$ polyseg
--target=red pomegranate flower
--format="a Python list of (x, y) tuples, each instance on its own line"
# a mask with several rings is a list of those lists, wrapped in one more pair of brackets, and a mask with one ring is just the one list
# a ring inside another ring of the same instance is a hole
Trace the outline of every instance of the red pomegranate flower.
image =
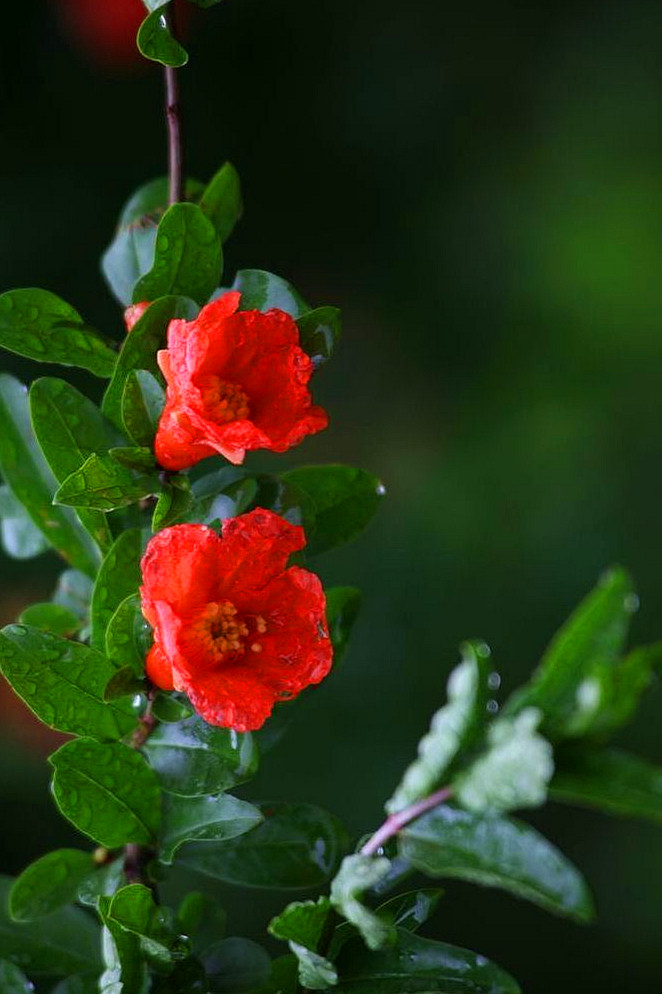
[(194, 321), (172, 320), (168, 329), (168, 348), (159, 352), (158, 360), (167, 382), (167, 399), (155, 440), (156, 456), (161, 465), (170, 470), (186, 469), (205, 457), (220, 453), (235, 464), (243, 462), (246, 450), (262, 448), (280, 453), (301, 442), (304, 437), (327, 427), (328, 419), (324, 409), (312, 405), (308, 384), (313, 371), (313, 362), (300, 346), (298, 328), (291, 316), (277, 308), (264, 313), (256, 310), (238, 311), (240, 293), (231, 291), (205, 306)]
[(131, 331), (136, 323), (143, 315), (150, 305), (150, 301), (145, 301), (143, 302), (135, 303), (126, 308), (124, 312), (124, 319), (127, 332)]
[(276, 702), (294, 697), (307, 686), (322, 681), (332, 665), (332, 650), (325, 618), (325, 596), (318, 576), (298, 566), (286, 567), (289, 555), (306, 545), (303, 528), (291, 524), (269, 510), (259, 509), (224, 522), (221, 536), (206, 526), (195, 524), (175, 525), (156, 534), (150, 541), (142, 561), (143, 584), (141, 591), (143, 613), (154, 629), (155, 640), (146, 662), (147, 675), (160, 689), (184, 691), (199, 714), (209, 723), (245, 732), (262, 726)]

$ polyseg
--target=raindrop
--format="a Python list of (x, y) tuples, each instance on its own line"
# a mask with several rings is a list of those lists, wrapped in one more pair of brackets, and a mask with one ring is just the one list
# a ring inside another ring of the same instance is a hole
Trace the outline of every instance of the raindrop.
[(487, 702), (486, 709), (490, 714), (496, 714), (499, 710), (499, 705), (497, 701), (493, 699), (491, 699)]
[(631, 593), (625, 596), (624, 604), (625, 610), (630, 613), (634, 613), (638, 610), (640, 603), (638, 595), (634, 593)]
[(386, 488), (383, 483), (379, 483), (376, 488), (376, 494), (379, 496), (384, 496), (386, 493)]
[(489, 688), (493, 690), (499, 689), (501, 682), (501, 675), (496, 671), (492, 671), (489, 675), (487, 679), (487, 683)]

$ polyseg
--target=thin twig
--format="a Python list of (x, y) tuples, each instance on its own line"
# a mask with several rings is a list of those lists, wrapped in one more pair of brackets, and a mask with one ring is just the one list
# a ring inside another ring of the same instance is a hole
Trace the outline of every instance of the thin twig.
[[(179, 81), (176, 68), (166, 66), (164, 71), (165, 79), (165, 111), (168, 130), (169, 186), (169, 205), (183, 201), (184, 195), (183, 148), (180, 101), (179, 92)], [(174, 23), (169, 11), (165, 10), (163, 15), (170, 33), (176, 38)]]
[[(125, 877), (128, 883), (140, 883), (150, 888), (157, 898), (156, 888), (153, 882), (149, 879), (146, 869), (154, 854), (150, 848), (133, 843), (124, 846), (124, 859), (123, 868)], [(153, 685), (147, 693), (147, 705), (145, 711), (139, 720), (139, 724), (131, 737), (130, 744), (131, 748), (138, 749), (145, 743), (158, 723), (157, 719), (152, 713), (152, 709), (157, 690)]]
[(449, 799), (453, 793), (449, 786), (440, 789), (431, 795), (388, 817), (382, 825), (363, 846), (360, 851), (362, 855), (374, 855), (393, 837), (407, 825), (428, 811)]

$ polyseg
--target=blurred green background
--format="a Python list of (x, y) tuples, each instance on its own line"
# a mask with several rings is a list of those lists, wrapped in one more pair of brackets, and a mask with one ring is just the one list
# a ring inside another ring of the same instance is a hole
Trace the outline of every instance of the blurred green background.
[[(266, 268), (290, 279), (313, 304), (336, 303), (344, 309), (344, 346), (316, 381), (316, 396), (331, 412), (332, 427), (287, 456), (287, 463), (330, 460), (356, 463), (382, 475), (390, 496), (366, 537), (315, 564), (325, 580), (363, 587), (365, 608), (343, 667), (299, 708), (287, 739), (266, 761), (250, 796), (314, 801), (337, 812), (357, 835), (379, 824), (382, 806), (438, 704), (461, 639), (477, 635), (490, 643), (506, 694), (530, 671), (554, 630), (610, 562), (631, 568), (642, 599), (634, 633), (638, 642), (662, 637), (662, 591), (659, 574), (662, 423), (662, 6), (641, 0), (513, 2), (402, 0), (230, 0), (192, 20), (189, 65), (182, 73), (189, 172), (205, 179), (228, 157), (243, 177), (247, 212), (227, 251), (228, 268)], [(99, 276), (98, 257), (111, 236), (119, 206), (137, 184), (165, 170), (160, 70), (93, 59), (58, 17), (58, 3), (24, 0), (3, 9), (0, 55), (0, 285), (41, 285), (66, 297), (91, 323), (121, 336), (120, 313)], [(528, 992), (651, 990), (658, 979), (662, 830), (551, 805), (530, 819), (585, 869), (599, 904), (598, 925), (580, 929), (499, 893), (451, 883), (428, 934), (479, 950), (511, 969)], [(4, 697), (0, 747), (2, 870), (13, 872), (53, 845), (75, 840), (47, 796), (46, 740), (8, 695)], [(58, 567), (48, 556), (24, 565), (1, 558), (0, 613), (9, 621), (23, 604), (49, 593)], [(623, 742), (661, 761), (662, 692), (655, 687)], [(225, 889), (232, 931), (260, 935), (266, 913), (283, 901)], [(29, 362), (3, 356), (3, 366), (29, 379), (38, 371)], [(75, 381), (95, 397), (100, 385), (92, 377)]]

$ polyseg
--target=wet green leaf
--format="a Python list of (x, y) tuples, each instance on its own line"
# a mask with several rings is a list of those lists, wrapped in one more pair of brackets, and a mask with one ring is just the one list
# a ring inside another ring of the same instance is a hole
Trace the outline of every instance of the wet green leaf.
[(346, 945), (341, 952), (337, 965), (340, 976), (339, 994), (407, 994), (414, 992), (433, 994), (520, 994), (520, 987), (513, 978), (483, 956), (470, 951), (415, 935), (405, 930), (398, 930), (396, 944), (376, 952), (368, 951), (360, 940), (356, 939)]
[(543, 715), (537, 708), (526, 708), (513, 718), (504, 717), (494, 722), (488, 729), (486, 749), (453, 780), (453, 796), (461, 806), (478, 813), (485, 811), (506, 811), (518, 808), (539, 806), (545, 802), (547, 795), (547, 786), (554, 770), (553, 750), (549, 742), (536, 731)]
[(391, 867), (390, 860), (382, 856), (374, 856), (356, 853), (344, 858), (336, 877), (332, 880), (330, 895), (332, 904), (340, 914), (358, 930), (363, 940), (369, 948), (375, 950), (394, 940), (395, 936), (393, 925), (365, 905), (361, 899), (363, 893), (380, 883), (389, 874)]
[(186, 297), (176, 296), (165, 296), (153, 301), (126, 337), (118, 358), (113, 376), (103, 398), (102, 407), (103, 412), (119, 429), (123, 428), (122, 411), (122, 402), (127, 379), (133, 370), (145, 370), (158, 378), (160, 374), (156, 358), (157, 350), (165, 348), (167, 327), (170, 321), (176, 318), (191, 320), (198, 314), (198, 308), (194, 301)]
[(158, 475), (132, 471), (124, 466), (112, 455), (102, 455), (92, 454), (79, 469), (66, 478), (55, 494), (54, 499), (56, 503), (68, 506), (84, 508), (95, 508), (105, 512), (131, 505), (160, 491), (161, 487)]
[(177, 863), (216, 879), (243, 886), (281, 889), (302, 888), (320, 886), (332, 876), (347, 845), (346, 833), (337, 819), (316, 806), (305, 804), (260, 804), (260, 808), (265, 817), (264, 823), (238, 839), (221, 844), (195, 843), (184, 846), (177, 856)]
[(129, 668), (134, 677), (142, 678), (144, 674), (145, 660), (152, 641), (152, 631), (142, 614), (139, 595), (132, 594), (121, 602), (109, 621), (106, 633), (106, 655), (117, 668)]
[(156, 776), (139, 753), (119, 742), (101, 744), (91, 739), (78, 739), (67, 743), (48, 758), (54, 769), (53, 792), (58, 807), (64, 816), (80, 831), (101, 845), (111, 849), (130, 843), (149, 844), (154, 842), (160, 823), (161, 793)]
[(12, 558), (21, 560), (29, 559), (41, 554), (49, 549), (50, 545), (41, 530), (37, 528), (23, 506), (16, 498), (7, 486), (0, 486), (0, 499), (1, 537), (3, 550)]
[(385, 808), (390, 813), (394, 813), (427, 796), (436, 788), (440, 786), (442, 778), (458, 755), (472, 744), (485, 724), (490, 651), (482, 642), (468, 642), (461, 645), (462, 661), (452, 672), (448, 680), (447, 689), (448, 703), (434, 714), (428, 734), (419, 742), (417, 759), (408, 767), (401, 782)]
[(440, 899), (444, 892), (439, 888), (425, 888), (398, 895), (381, 904), (376, 910), (376, 914), (398, 927), (414, 932), (433, 915)]
[(177, 912), (177, 917), (181, 931), (190, 938), (192, 951), (196, 955), (202, 952), (211, 945), (224, 937), (227, 921), (227, 914), (214, 898), (197, 891), (190, 891), (183, 900)]
[(63, 906), (73, 903), (77, 898), (78, 885), (91, 872), (93, 865), (91, 854), (74, 849), (59, 849), (45, 855), (28, 866), (14, 882), (9, 897), (9, 908), (12, 919), (16, 921), (28, 921), (42, 918)]
[[(30, 388), (29, 399), (31, 419), (37, 440), (46, 459), (57, 481), (61, 483), (82, 466), (91, 455), (107, 453), (109, 449), (121, 443), (121, 436), (95, 405), (71, 385), (60, 379), (45, 377), (34, 382)], [(112, 536), (104, 514), (99, 511), (81, 508), (77, 515), (103, 552), (112, 544)]]
[(91, 645), (103, 652), (106, 647), (106, 631), (115, 612), (126, 598), (137, 593), (141, 580), (140, 561), (149, 535), (139, 529), (130, 529), (121, 534), (104, 559), (98, 574), (92, 595), (91, 610)]
[(8, 291), (0, 295), (0, 346), (26, 357), (46, 362), (82, 367), (99, 377), (107, 378), (112, 375), (117, 355), (100, 334), (87, 325), (75, 309), (51, 292), (33, 287)]
[(238, 733), (233, 730), (216, 727), (208, 724), (196, 715), (176, 724), (163, 724), (156, 728), (143, 747), (152, 768), (156, 771), (165, 790), (181, 796), (192, 797), (219, 793), (251, 778), (258, 769), (258, 753), (254, 738), (250, 733)]
[(226, 242), (242, 214), (243, 208), (239, 175), (234, 167), (230, 162), (226, 162), (214, 175), (203, 192), (199, 204), (200, 208), (213, 224), (222, 242)]
[(360, 609), (362, 596), (360, 591), (356, 588), (345, 586), (339, 586), (325, 589), (326, 605), (326, 617), (334, 652), (334, 665), (338, 664), (344, 655), (352, 630)]
[(158, 969), (165, 970), (173, 966), (176, 961), (185, 957), (187, 950), (174, 926), (174, 916), (166, 909), (156, 904), (150, 889), (141, 884), (130, 884), (119, 889), (107, 904), (104, 914), (104, 921), (116, 937), (118, 933), (117, 928), (136, 936), (141, 954)]
[(172, 36), (168, 28), (167, 21), (161, 9), (157, 8), (144, 19), (138, 31), (137, 38), (137, 46), (142, 55), (165, 66), (178, 67), (184, 66), (188, 61), (188, 54), (181, 44)]
[(140, 278), (133, 291), (133, 302), (152, 301), (165, 295), (181, 295), (191, 298), (201, 305), (208, 300), (221, 278), (223, 266), (223, 257), (221, 241), (212, 223), (196, 204), (189, 203), (177, 203), (168, 208), (159, 224), (156, 240), (153, 266), (150, 271)]
[(31, 983), (19, 968), (12, 963), (6, 960), (0, 960), (0, 990), (5, 994), (33, 994), (34, 988)]
[(433, 877), (463, 879), (486, 886), (498, 887), (533, 902), (552, 912), (582, 921), (590, 921), (594, 915), (593, 902), (583, 877), (564, 855), (533, 828), (521, 822), (494, 815), (479, 815), (442, 805), (407, 826), (399, 836), (400, 855), (417, 869)]
[(80, 522), (75, 512), (67, 508), (54, 507), (52, 503), (57, 483), (36, 442), (29, 415), (27, 391), (19, 381), (6, 374), (0, 374), (0, 470), (6, 483), (49, 543), (73, 566), (91, 576), (95, 575), (99, 560), (99, 550)]
[(156, 505), (152, 520), (152, 530), (155, 532), (179, 522), (183, 520), (194, 505), (195, 501), (187, 476), (178, 475), (170, 478), (163, 488)]
[(121, 404), (121, 412), (122, 422), (127, 433), (136, 445), (152, 448), (159, 420), (165, 404), (165, 391), (154, 375), (146, 370), (132, 368), (129, 372), (125, 382)]
[(310, 901), (290, 903), (269, 925), (268, 930), (275, 937), (288, 942), (291, 950), (298, 959), (298, 975), (301, 986), (310, 990), (322, 990), (337, 984), (337, 973), (333, 964), (317, 951), (331, 913), (331, 901), (325, 897), (320, 897), (317, 902)]
[(317, 368), (331, 357), (339, 341), (341, 333), (341, 313), (339, 309), (334, 307), (322, 307), (304, 313), (298, 318), (297, 323), (299, 330), (301, 348), (310, 356)]
[(305, 493), (312, 501), (314, 518), (304, 521), (308, 542), (306, 552), (310, 555), (318, 554), (351, 540), (361, 533), (377, 511), (385, 491), (378, 478), (363, 470), (343, 465), (330, 465), (301, 467), (281, 474), (281, 479)]
[(172, 863), (176, 852), (185, 842), (205, 840), (215, 842), (227, 841), (244, 834), (265, 820), (258, 808), (229, 794), (222, 793), (217, 795), (184, 798), (165, 793), (159, 850), (160, 858), (166, 864)]
[(30, 626), (70, 639), (81, 627), (80, 619), (69, 609), (53, 603), (46, 602), (33, 604), (24, 610), (19, 617), (19, 624)]
[(128, 733), (136, 725), (135, 717), (128, 704), (106, 704), (103, 698), (104, 688), (114, 672), (113, 666), (101, 654), (84, 645), (26, 625), (10, 625), (0, 631), (0, 666), (3, 674), (17, 694), (44, 723), (60, 731), (92, 736), (101, 739), (116, 739)]
[(541, 731), (554, 740), (584, 734), (595, 719), (595, 697), (599, 690), (599, 674), (603, 669), (615, 666), (624, 646), (632, 614), (637, 605), (630, 577), (623, 569), (613, 569), (604, 575), (597, 587), (585, 598), (552, 640), (529, 684), (515, 693), (507, 703), (504, 713), (511, 716), (529, 705), (540, 708), (545, 716)]
[(240, 310), (266, 310), (276, 308), (286, 312), (297, 319), (310, 310), (303, 299), (290, 283), (280, 277), (266, 271), (254, 269), (244, 269), (237, 272), (231, 289), (241, 292)]

